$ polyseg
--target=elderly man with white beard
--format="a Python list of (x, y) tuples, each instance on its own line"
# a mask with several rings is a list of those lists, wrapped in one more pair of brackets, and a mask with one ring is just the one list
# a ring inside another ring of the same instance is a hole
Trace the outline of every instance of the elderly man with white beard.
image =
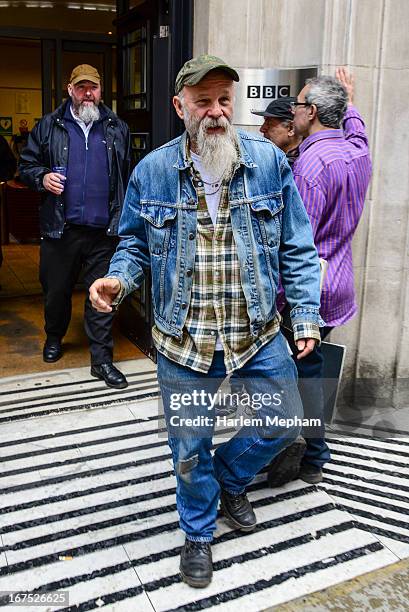
[[(319, 262), (306, 212), (293, 181), (285, 155), (264, 138), (233, 128), (234, 82), (239, 80), (237, 72), (218, 57), (203, 55), (186, 62), (177, 76), (173, 104), (186, 129), (183, 135), (147, 155), (134, 170), (129, 183), (120, 224), (120, 242), (105, 278), (98, 279), (90, 289), (90, 301), (98, 311), (108, 313), (127, 295), (142, 284), (146, 270), (151, 269), (154, 324), (152, 332), (158, 356), (158, 377), (177, 481), (176, 502), (185, 541), (181, 551), (180, 569), (183, 580), (193, 587), (205, 587), (212, 579), (211, 543), (215, 531), (219, 499), (222, 513), (232, 527), (246, 532), (254, 530), (258, 522), (245, 490), (258, 472), (298, 436), (303, 418), (296, 382), (296, 370), (280, 330), (280, 318), (275, 303), (279, 271), (291, 308), (292, 323), (301, 359), (312, 351), (319, 338)], [(214, 404), (224, 401), (219, 386), (227, 374), (243, 381), (254, 414), (238, 419), (236, 431), (212, 452), (212, 437), (218, 422)]]
[[(128, 126), (101, 102), (101, 78), (95, 67), (82, 63), (73, 69), (68, 86), (69, 99), (52, 113), (46, 115), (36, 124), (29, 137), (27, 146), (21, 154), (19, 167), (21, 180), (34, 190), (45, 194), (40, 210), (41, 245), (40, 250), (40, 279), (43, 286), (46, 340), (43, 349), (43, 360), (49, 363), (58, 361), (63, 355), (62, 341), (67, 331), (71, 316), (71, 300), (74, 287), (81, 270), (87, 288), (106, 271), (117, 244), (118, 223), (130, 170), (130, 135)], [(115, 388), (127, 387), (126, 377), (113, 365), (112, 314), (98, 313), (92, 308), (87, 295), (84, 311), (84, 324), (89, 343), (91, 356), (91, 375), (105, 381), (107, 386)]]

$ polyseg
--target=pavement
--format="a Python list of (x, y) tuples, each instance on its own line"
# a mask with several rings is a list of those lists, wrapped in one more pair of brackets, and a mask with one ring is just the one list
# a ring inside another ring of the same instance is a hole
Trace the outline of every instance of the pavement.
[(375, 610), (379, 612), (407, 612), (409, 595), (409, 561), (405, 560), (366, 574), (335, 586), (279, 606), (270, 608), (266, 612), (278, 611), (283, 612), (325, 612), (329, 611), (342, 612), (350, 612)]
[(22, 610), (89, 610), (101, 608), (114, 611), (225, 610), (350, 610), (397, 610), (405, 600), (405, 587), (409, 555), (409, 438), (378, 439), (363, 433), (344, 433), (334, 430), (328, 434), (333, 460), (326, 467), (323, 485), (312, 486), (297, 480), (277, 489), (268, 488), (264, 474), (258, 475), (248, 491), (259, 521), (253, 533), (234, 532), (220, 515), (213, 548), (215, 569), (213, 582), (205, 589), (193, 589), (181, 582), (178, 570), (178, 555), (183, 542), (175, 506), (175, 480), (158, 404), (158, 389), (154, 364), (145, 358), (120, 363), (130, 383), (126, 390), (114, 391), (90, 376), (88, 367), (4, 378), (0, 382), (0, 458), (0, 608), (9, 608), (4, 591), (27, 591), (38, 597), (63, 592), (69, 595), (68, 605), (22, 606)]

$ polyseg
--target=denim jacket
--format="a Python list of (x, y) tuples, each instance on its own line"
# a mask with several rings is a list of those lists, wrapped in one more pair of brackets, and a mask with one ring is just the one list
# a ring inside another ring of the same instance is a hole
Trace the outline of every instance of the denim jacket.
[[(269, 141), (257, 135), (238, 130), (240, 155), (229, 186), (229, 198), (232, 228), (241, 269), (241, 281), (246, 300), (251, 334), (256, 338), (277, 313), (276, 300), (279, 271), (290, 307), (293, 327), (300, 324), (317, 328), (323, 323), (319, 315), (320, 296), (319, 285), (320, 278), (319, 261), (308, 216), (293, 180), (291, 171), (283, 153)], [(141, 286), (146, 270), (151, 269), (153, 310), (156, 327), (167, 334), (180, 339), (189, 307), (196, 248), (196, 222), (197, 196), (191, 181), (186, 153), (186, 133), (150, 153), (137, 165), (130, 178), (119, 226), (120, 241), (106, 277), (117, 277), (122, 285), (121, 298)]]

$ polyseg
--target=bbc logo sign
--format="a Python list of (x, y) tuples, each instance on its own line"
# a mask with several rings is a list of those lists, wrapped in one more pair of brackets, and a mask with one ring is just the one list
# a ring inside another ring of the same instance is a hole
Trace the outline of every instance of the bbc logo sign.
[(290, 85), (262, 85), (264, 86), (256, 85), (247, 85), (247, 98), (256, 99), (258, 98), (267, 99), (269, 98), (274, 99), (290, 96)]

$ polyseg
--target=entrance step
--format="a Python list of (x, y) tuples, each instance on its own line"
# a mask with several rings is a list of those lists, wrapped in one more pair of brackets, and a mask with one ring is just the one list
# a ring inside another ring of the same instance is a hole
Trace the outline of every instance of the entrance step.
[(204, 590), (194, 590), (181, 582), (178, 567), (183, 535), (179, 528), (175, 500), (175, 485), (171, 457), (158, 411), (158, 388), (154, 364), (145, 358), (119, 364), (131, 384), (126, 390), (114, 391), (89, 375), (89, 367), (3, 380), (0, 386), (0, 453), (2, 469), (0, 473), (0, 591), (17, 590), (36, 592), (69, 591), (69, 610), (77, 609), (142, 610), (208, 609), (227, 610), (261, 610), (342, 582), (409, 557), (409, 473), (408, 466), (409, 440), (377, 440), (331, 432), (329, 442), (334, 455), (321, 486), (311, 486), (297, 480), (278, 489), (268, 489), (264, 474), (258, 475), (248, 490), (259, 522), (254, 533), (234, 532), (220, 515), (213, 548), (215, 572), (213, 582)]

